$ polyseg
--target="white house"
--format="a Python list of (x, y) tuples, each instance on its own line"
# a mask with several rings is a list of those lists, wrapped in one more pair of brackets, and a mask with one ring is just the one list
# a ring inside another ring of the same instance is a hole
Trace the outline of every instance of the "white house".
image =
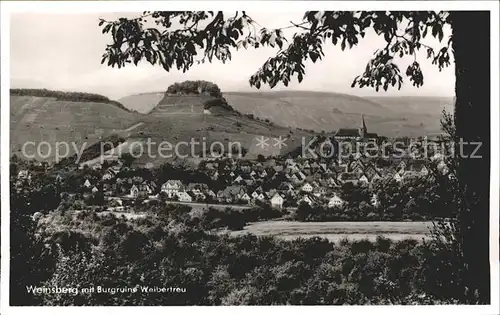
[(261, 192), (257, 198), (259, 201), (264, 201), (266, 198), (264, 194), (262, 193)]
[(275, 208), (281, 209), (283, 205), (284, 200), (282, 196), (279, 194), (277, 193), (276, 192), (270, 200), (271, 205), (274, 209)]
[(169, 180), (163, 184), (161, 188), (161, 191), (167, 194), (169, 198), (171, 198), (176, 195), (176, 193), (182, 190), (183, 190), (183, 185), (180, 180)]
[(137, 198), (139, 195), (139, 190), (137, 186), (135, 185), (133, 185), (130, 190), (129, 196), (133, 198)]
[(99, 189), (98, 188), (94, 186), (92, 189), (92, 192), (95, 193), (99, 191)]
[(137, 198), (141, 196), (141, 197), (145, 197), (149, 195), (153, 192), (151, 187), (149, 185), (143, 184), (139, 184), (141, 185), (134, 185), (131, 187), (129, 196), (133, 198)]
[(250, 197), (247, 193), (244, 193), (241, 197), (240, 199), (246, 202), (249, 202), (251, 198)]
[(91, 185), (92, 187), (92, 185), (88, 179), (86, 179), (86, 180), (83, 185), (85, 186), (83, 187), (89, 188)]
[(428, 169), (424, 166), (423, 165), (420, 171), (420, 174), (424, 176), (427, 175), (428, 175)]
[(192, 197), (186, 192), (182, 191), (179, 191), (175, 193), (176, 197), (177, 195), (178, 201), (185, 202), (192, 202)]
[(216, 197), (216, 194), (211, 190), (209, 189), (205, 191), (206, 195), (211, 197), (214, 198)]
[(328, 205), (328, 207), (339, 207), (343, 205), (344, 203), (344, 201), (337, 195), (335, 195), (331, 198), (330, 199)]
[(367, 175), (363, 175), (359, 178), (359, 182), (366, 185), (369, 184), (369, 181), (367, 177), (365, 176)]
[(259, 195), (260, 194), (256, 191), (254, 191), (251, 195), (252, 198), (254, 199), (258, 199)]
[(396, 173), (393, 178), (395, 180), (398, 182), (401, 182), (403, 178), (399, 173)]
[(309, 193), (313, 191), (313, 188), (311, 184), (307, 183), (305, 183), (301, 188), (302, 191), (307, 192)]

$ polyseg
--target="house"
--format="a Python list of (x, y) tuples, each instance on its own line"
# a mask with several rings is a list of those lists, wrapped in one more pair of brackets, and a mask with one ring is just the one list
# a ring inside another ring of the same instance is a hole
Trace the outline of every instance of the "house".
[(403, 173), (406, 168), (407, 164), (405, 161), (401, 161), (397, 167), (398, 172), (399, 171), (403, 171)]
[(92, 185), (88, 179), (86, 179), (83, 185), (84, 187), (88, 188), (92, 186)]
[(239, 174), (233, 181), (233, 183), (238, 183), (238, 184), (243, 181), (243, 179)]
[(292, 184), (288, 182), (281, 182), (278, 188), (280, 190), (285, 192), (289, 192), (294, 190), (294, 188)]
[(283, 171), (283, 166), (281, 165), (275, 165), (277, 166), (273, 166), (272, 169), (276, 172), (274, 173), (279, 173)]
[(266, 198), (264, 194), (262, 193), (261, 192), (257, 198), (257, 200), (262, 201), (266, 200)]
[(328, 206), (329, 208), (334, 207), (341, 207), (344, 203), (344, 202), (339, 196), (335, 194), (333, 197), (331, 197), (328, 203)]
[(257, 199), (259, 197), (260, 193), (256, 191), (254, 191), (251, 195), (251, 196), (253, 199)]
[(242, 200), (248, 203), (251, 199), (249, 195), (246, 193), (244, 193), (240, 198), (240, 200)]
[(314, 205), (313, 204), (313, 198), (311, 196), (305, 195), (304, 197), (300, 199), (297, 203), (299, 204), (303, 203), (307, 203), (310, 206)]
[(318, 186), (320, 187), (315, 187), (313, 190), (313, 195), (316, 197), (320, 197), (326, 193), (326, 188), (322, 186)]
[(358, 182), (364, 185), (368, 185), (369, 183), (369, 181), (366, 175), (362, 175), (359, 179)]
[(145, 197), (150, 194), (152, 193), (152, 188), (147, 185), (143, 184), (139, 185), (135, 185), (135, 184), (131, 187), (129, 196), (133, 198)]
[(18, 172), (17, 179), (20, 180), (31, 180), (31, 175), (28, 170), (21, 170)]
[(243, 186), (235, 185), (231, 185), (233, 186), (227, 186), (224, 190), (224, 195), (227, 197), (231, 197), (233, 201), (234, 200), (237, 200), (241, 198), (246, 192), (246, 191)]
[(189, 183), (187, 186), (186, 191), (190, 191), (196, 194), (198, 194), (207, 189), (208, 189), (208, 185), (204, 183)]
[(275, 193), (270, 200), (271, 206), (274, 208), (281, 209), (283, 205), (284, 199), (279, 193)]
[(365, 167), (364, 165), (360, 160), (356, 160), (350, 163), (349, 167), (350, 168), (352, 173), (359, 174), (365, 173), (364, 172)]
[(420, 171), (420, 175), (424, 176), (428, 175), (429, 171), (428, 173), (428, 169), (424, 166), (423, 165)]
[(98, 163), (94, 165), (93, 165), (92, 169), (95, 170), (101, 170), (102, 168), (102, 164)]
[(307, 183), (306, 183), (301, 187), (301, 191), (303, 191), (309, 193), (313, 191), (313, 188), (311, 184)]
[(177, 192), (185, 190), (184, 189), (182, 182), (179, 180), (169, 180), (163, 184), (160, 191), (165, 193), (171, 198), (176, 195)]
[(401, 182), (403, 178), (399, 172), (397, 173), (393, 176), (393, 179), (398, 182)]
[(296, 175), (298, 180), (300, 181), (304, 181), (306, 179), (306, 175), (301, 171), (299, 171), (294, 175)]
[(183, 202), (192, 202), (193, 200), (192, 196), (186, 192), (184, 191), (179, 191), (175, 193), (175, 197), (176, 196), (178, 201)]
[(99, 190), (95, 185), (92, 189), (92, 193), (97, 193)]
[(371, 181), (372, 183), (376, 183), (376, 182), (381, 180), (381, 176), (377, 173), (374, 173), (376, 174), (372, 176)]
[(213, 190), (209, 189), (205, 190), (204, 192), (207, 196), (212, 198), (216, 198), (216, 195)]
[(109, 180), (115, 177), (116, 173), (111, 169), (108, 169), (102, 177), (102, 180)]

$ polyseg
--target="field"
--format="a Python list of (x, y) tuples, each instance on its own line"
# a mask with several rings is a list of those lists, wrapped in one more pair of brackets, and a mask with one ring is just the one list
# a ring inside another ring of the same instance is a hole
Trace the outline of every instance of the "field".
[(266, 221), (251, 224), (247, 226), (241, 231), (230, 232), (231, 236), (236, 236), (248, 233), (260, 236), (277, 236), (283, 239), (293, 239), (301, 237), (313, 237), (317, 236), (326, 238), (332, 241), (339, 241), (345, 238), (356, 240), (364, 239), (375, 240), (378, 235), (395, 240), (400, 240), (406, 238), (411, 238), (418, 239), (427, 238), (432, 227), (432, 222), (303, 222), (281, 221)]
[[(357, 128), (360, 123), (360, 115), (364, 114), (369, 131), (390, 137), (399, 136), (419, 136), (440, 133), (440, 121), (442, 108), (451, 111), (454, 99), (445, 97), (360, 97), (344, 94), (325, 92), (287, 91), (285, 92), (223, 92), (224, 96), (230, 105), (236, 110), (244, 114), (251, 114), (262, 119), (268, 119), (278, 125), (286, 127), (332, 132), (340, 128)], [(129, 96), (118, 100), (130, 109), (143, 113), (150, 112), (152, 102), (160, 102), (162, 93), (156, 92)]]
[[(35, 158), (42, 159), (46, 156), (49, 161), (55, 157), (55, 147), (57, 142), (63, 142), (70, 143), (69, 147), (73, 154), (75, 147), (79, 149), (86, 143), (86, 147), (114, 133), (120, 134), (128, 128), (137, 123), (140, 116), (123, 110), (112, 104), (89, 102), (60, 101), (50, 97), (16, 96), (11, 96), (10, 117), (11, 153), (21, 155), (24, 143), (31, 141), (37, 144), (45, 141), (51, 144), (50, 151), (48, 146), (40, 146), (40, 152), (36, 152), (33, 145), (26, 146), (27, 155), (35, 155)], [(61, 146), (61, 152), (64, 153), (65, 148)]]
[[(134, 130), (130, 136), (139, 142), (144, 142), (151, 138), (151, 156), (144, 155), (135, 162), (142, 165), (149, 163), (157, 165), (167, 161), (171, 162), (175, 161), (175, 157), (169, 158), (161, 157), (159, 150), (160, 143), (167, 142), (175, 148), (176, 144), (180, 155), (203, 156), (203, 152), (210, 151), (211, 144), (215, 144), (220, 148), (222, 153), (229, 153), (233, 144), (239, 143), (246, 152), (245, 158), (255, 158), (260, 154), (265, 156), (285, 154), (301, 145), (302, 136), (311, 137), (311, 133), (287, 128), (268, 123), (263, 121), (255, 120), (223, 108), (211, 108), (211, 114), (203, 114), (203, 97), (181, 96), (167, 99), (165, 103), (159, 105), (148, 114), (142, 117), (143, 124)], [(273, 138), (281, 137), (286, 138), (286, 147), (279, 148), (273, 145)], [(257, 138), (262, 136), (270, 138), (266, 147), (258, 146)], [(186, 144), (195, 141), (194, 150), (191, 153), (191, 146)], [(175, 153), (173, 149), (169, 152), (162, 152), (164, 156)]]

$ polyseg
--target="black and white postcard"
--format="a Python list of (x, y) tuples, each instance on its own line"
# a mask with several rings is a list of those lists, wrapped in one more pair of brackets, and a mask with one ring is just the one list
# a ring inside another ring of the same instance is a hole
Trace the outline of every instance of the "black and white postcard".
[[(2, 308), (14, 312), (17, 306), (72, 306), (285, 306), (291, 311), (290, 306), (342, 306), (320, 312), (350, 312), (355, 305), (420, 306), (420, 312), (457, 312), (452, 306), (464, 306), (467, 313), (496, 313), (498, 309), (499, 230), (498, 225), (498, 3), (485, 1), (461, 3), (426, 1), (404, 5), (400, 2), (168, 2), (43, 2), (2, 3)], [(414, 310), (388, 307), (384, 312), (405, 312)]]

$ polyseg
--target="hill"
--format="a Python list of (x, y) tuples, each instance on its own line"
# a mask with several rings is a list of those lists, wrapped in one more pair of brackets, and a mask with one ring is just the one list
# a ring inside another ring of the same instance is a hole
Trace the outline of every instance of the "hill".
[[(29, 144), (25, 147), (27, 155), (33, 156), (37, 159), (55, 160), (56, 142), (68, 142), (71, 153), (75, 154), (75, 147), (79, 149), (87, 147), (101, 139), (113, 134), (119, 134), (126, 137), (126, 130), (138, 122), (141, 115), (132, 113), (120, 107), (117, 103), (106, 98), (93, 97), (89, 98), (87, 93), (69, 93), (54, 94), (55, 91), (39, 90), (12, 90), (10, 100), (10, 115), (11, 153), (22, 157), (22, 148), (25, 143), (34, 142), (37, 146), (44, 141), (51, 145), (39, 145), (39, 152), (34, 145)], [(65, 146), (61, 144), (60, 149), (62, 155), (65, 151)], [(81, 99), (74, 98), (78, 94)]]
[[(309, 137), (311, 133), (291, 129), (243, 115), (233, 110), (219, 98), (207, 95), (170, 95), (166, 94), (157, 106), (142, 118), (143, 123), (140, 127), (136, 128), (131, 136), (129, 149), (141, 143), (144, 148), (149, 139), (152, 143), (150, 151), (157, 157), (144, 155), (135, 162), (139, 164), (146, 164), (151, 163), (155, 165), (176, 160), (183, 160), (182, 157), (161, 158), (158, 149), (161, 142), (167, 142), (174, 147), (169, 153), (175, 153), (175, 145), (179, 143), (178, 150), (180, 155), (196, 156), (210, 158), (210, 154), (203, 154), (210, 150), (211, 146), (221, 148), (221, 153), (230, 153), (232, 145), (240, 144), (244, 151), (244, 158), (255, 158), (260, 154), (265, 156), (286, 154), (300, 146), (302, 136)], [(286, 139), (285, 146), (280, 148), (276, 145), (274, 139), (279, 137)], [(257, 140), (260, 137), (268, 138), (267, 145), (259, 146)], [(191, 162), (197, 163), (200, 159), (192, 158)], [(190, 145), (192, 140), (195, 145)]]
[[(262, 119), (268, 119), (278, 125), (294, 128), (301, 128), (311, 130), (333, 132), (340, 128), (357, 128), (360, 123), (360, 114), (364, 114), (369, 131), (390, 137), (397, 136), (418, 136), (440, 132), (440, 121), (442, 109), (452, 110), (453, 98), (425, 97), (360, 97), (344, 94), (325, 92), (295, 91), (279, 91), (277, 92), (225, 92), (224, 97), (235, 110), (244, 114), (251, 114)], [(144, 93), (139, 95), (128, 96), (119, 100), (128, 108), (140, 112), (146, 112), (150, 109), (146, 105), (155, 100), (161, 101), (160, 93)]]
[(232, 106), (239, 111), (270, 119), (278, 124), (298, 128), (312, 129), (318, 131), (324, 130), (328, 132), (335, 131), (340, 128), (357, 128), (360, 123), (360, 114), (364, 114), (366, 123), (370, 132), (374, 132), (388, 137), (403, 136), (418, 136), (440, 132), (440, 125), (441, 111), (444, 107), (452, 109), (452, 98), (414, 97), (378, 97), (368, 98), (336, 93), (318, 92), (288, 91), (290, 92), (255, 92), (249, 93), (231, 92), (225, 93), (225, 97)]
[[(158, 165), (163, 163), (187, 160), (196, 164), (200, 159), (194, 158), (184, 159), (175, 156), (175, 146), (181, 155), (186, 154), (191, 157), (200, 156), (212, 145), (219, 146), (221, 152), (227, 154), (236, 143), (241, 143), (246, 158), (255, 158), (260, 154), (267, 156), (284, 154), (301, 146), (301, 136), (311, 136), (308, 132), (293, 130), (240, 114), (232, 109), (223, 99), (207, 95), (175, 95), (163, 94), (158, 105), (148, 114), (144, 115), (124, 110), (112, 103), (64, 100), (54, 97), (18, 95), (14, 92), (11, 96), (11, 152), (21, 156), (23, 144), (30, 140), (38, 144), (45, 140), (53, 147), (50, 153), (47, 146), (41, 146), (41, 152), (36, 152), (33, 145), (28, 146), (27, 155), (35, 154), (38, 159), (54, 160), (56, 142), (69, 142), (72, 156), (75, 152), (73, 144), (80, 150), (85, 142), (85, 148), (115, 134), (125, 141), (119, 145), (122, 154), (143, 150), (143, 154), (134, 162), (139, 165), (153, 164)], [(167, 142), (172, 148), (172, 158), (165, 158), (165, 151), (160, 155), (159, 147), (162, 142)], [(286, 140), (286, 146), (279, 147), (274, 144), (274, 138), (281, 137)], [(258, 146), (257, 137), (269, 137), (264, 146)], [(192, 149), (191, 142), (198, 142)], [(140, 101), (141, 96), (134, 98)]]

